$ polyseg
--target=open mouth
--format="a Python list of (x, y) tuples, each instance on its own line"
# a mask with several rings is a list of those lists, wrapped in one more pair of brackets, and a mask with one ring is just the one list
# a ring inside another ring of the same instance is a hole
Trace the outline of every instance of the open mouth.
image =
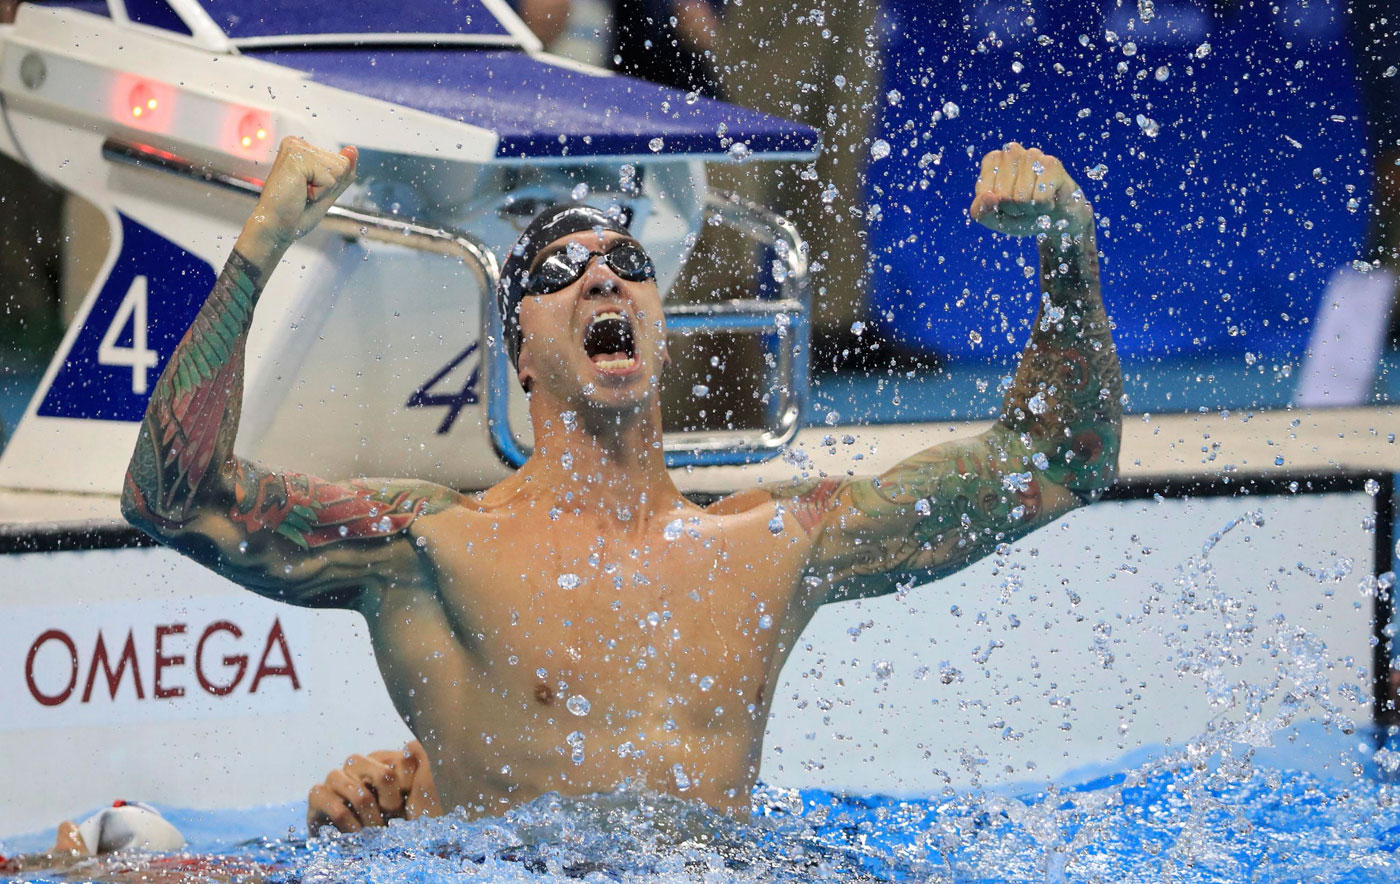
[(622, 314), (614, 311), (599, 313), (593, 318), (585, 332), (583, 344), (586, 354), (596, 367), (605, 371), (622, 371), (634, 367), (637, 363), (632, 325), (629, 319)]

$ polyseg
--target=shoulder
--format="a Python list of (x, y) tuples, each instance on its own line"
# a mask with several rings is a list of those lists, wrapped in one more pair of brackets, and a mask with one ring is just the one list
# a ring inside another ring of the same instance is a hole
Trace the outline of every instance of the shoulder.
[(812, 534), (827, 515), (838, 507), (841, 493), (851, 480), (832, 477), (806, 478), (747, 489), (721, 499), (707, 507), (707, 512), (717, 515), (738, 515), (756, 511), (791, 519), (805, 533)]

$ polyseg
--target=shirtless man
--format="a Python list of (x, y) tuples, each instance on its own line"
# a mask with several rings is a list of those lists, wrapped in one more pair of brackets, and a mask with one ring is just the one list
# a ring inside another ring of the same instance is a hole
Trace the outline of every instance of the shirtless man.
[(291, 137), (283, 142), (260, 198), (210, 296), (157, 383), (126, 478), (122, 512), (155, 538), (257, 593), (296, 605), (351, 608), (365, 615), (380, 670), (397, 709), (425, 748), (442, 805), (492, 815), (551, 790), (571, 796), (610, 790), (628, 781), (698, 799), (728, 813), (747, 813), (775, 679), (804, 627), (821, 604), (890, 593), (900, 583), (948, 574), (1096, 497), (1115, 480), (1120, 430), (1121, 376), (1100, 294), (1091, 208), (1058, 160), (1012, 143), (984, 158), (971, 217), (997, 232), (1039, 236), (1042, 306), (999, 420), (978, 436), (937, 445), (875, 477), (819, 477), (741, 492), (702, 509), (680, 495), (663, 463), (658, 381), (667, 358), (660, 296), (645, 252), (605, 213), (578, 207), (537, 219), (506, 265), (501, 295), (520, 380), (529, 391), (536, 452), (516, 474), (485, 492), (469, 495), (419, 480), (323, 479), (278, 470), (236, 456), (246, 338), (262, 287), (288, 247), (316, 224), (354, 176), (356, 150), (328, 152)]

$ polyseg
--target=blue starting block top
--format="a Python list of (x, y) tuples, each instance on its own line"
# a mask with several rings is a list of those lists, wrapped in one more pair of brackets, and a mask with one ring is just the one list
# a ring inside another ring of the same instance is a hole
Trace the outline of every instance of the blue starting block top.
[(694, 96), (633, 78), (548, 60), (525, 52), (444, 47), (378, 49), (370, 46), (328, 49), (245, 49), (244, 55), (305, 72), (316, 82), (495, 131), (499, 135), (498, 158), (524, 160), (633, 156), (726, 156), (739, 142), (753, 155), (807, 156), (816, 153), (819, 134), (812, 128), (715, 100)]
[[(802, 159), (816, 154), (820, 142), (817, 130), (762, 113), (530, 52), (538, 43), (502, 0), (443, 0), (405, 3), (400, 0), (350, 0), (329, 6), (320, 0), (197, 0), (198, 6), (177, 9), (166, 0), (115, 0), (132, 22), (191, 37), (201, 13), (244, 55), (300, 71), (319, 83), (486, 129), (498, 135), (496, 155), (501, 160), (571, 160), (595, 158), (751, 155)], [(61, 0), (62, 4), (104, 11), (90, 0)]]
[[(292, 42), (287, 38), (309, 37), (325, 43), (328, 36), (344, 37), (381, 42), (413, 36), (496, 38), (502, 42), (516, 43), (511, 31), (485, 0), (450, 0), (446, 2), (403, 2), (399, 0), (366, 0), (329, 4), (321, 0), (199, 0), (200, 5), (235, 44), (242, 45), (274, 39), (281, 43)], [(150, 4), (153, 0), (126, 0), (127, 7)]]

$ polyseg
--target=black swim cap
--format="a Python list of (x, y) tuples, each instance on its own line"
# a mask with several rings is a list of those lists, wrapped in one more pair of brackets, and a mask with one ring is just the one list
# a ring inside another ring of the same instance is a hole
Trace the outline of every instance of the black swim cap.
[(560, 238), (586, 230), (608, 230), (627, 235), (631, 235), (621, 215), (614, 216), (594, 207), (579, 203), (553, 205), (538, 214), (521, 235), (504, 261), (497, 291), (498, 306), (502, 321), (504, 342), (508, 350), (512, 365), (518, 368), (518, 359), (523, 335), (519, 322), (519, 308), (532, 263), (542, 249)]

